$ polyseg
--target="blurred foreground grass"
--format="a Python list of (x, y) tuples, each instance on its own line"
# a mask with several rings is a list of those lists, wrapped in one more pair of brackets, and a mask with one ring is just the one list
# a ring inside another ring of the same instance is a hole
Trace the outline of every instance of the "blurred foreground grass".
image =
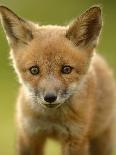
[[(1, 0), (0, 3), (6, 5), (15, 11), (19, 15), (28, 19), (40, 22), (44, 24), (62, 24), (66, 23), (78, 15), (92, 5), (97, 4), (102, 4), (103, 8), (104, 25), (101, 40), (100, 38), (100, 43), (98, 47), (98, 51), (100, 51), (108, 61), (110, 65), (114, 70), (114, 71), (116, 75), (116, 58), (115, 60), (116, 54), (116, 11), (115, 7), (116, 5), (116, 1), (112, 0), (108, 1), (103, 0), (99, 1), (93, 0), (88, 0), (84, 1), (78, 0), (62, 0), (64, 1), (50, 0), (47, 1), (43, 0), (34, 1), (32, 0), (28, 1), (18, 0)], [(12, 68), (8, 59), (9, 54), (8, 50), (9, 50), (2, 28), (0, 26), (0, 108), (0, 155), (13, 155), (15, 151), (15, 120), (14, 122), (15, 104), (16, 98), (18, 91), (18, 84), (16, 76)], [(47, 141), (46, 155), (60, 155), (60, 146), (52, 141)]]

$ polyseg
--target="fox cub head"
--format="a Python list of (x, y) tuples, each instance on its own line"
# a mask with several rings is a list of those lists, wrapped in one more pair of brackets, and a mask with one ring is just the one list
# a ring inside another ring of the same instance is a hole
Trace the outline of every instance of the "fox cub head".
[(1, 21), (5, 31), (11, 50), (11, 56), (15, 70), (18, 75), (20, 82), (24, 88), (27, 95), (33, 101), (29, 104), (33, 104), (37, 107), (39, 103), (46, 107), (59, 107), (62, 103), (66, 103), (69, 98), (78, 90), (82, 82), (84, 77), (88, 70), (90, 62), (90, 59), (98, 41), (98, 39), (102, 25), (101, 13), (101, 9), (97, 6), (92, 7), (82, 14), (68, 26), (52, 26), (54, 25), (43, 26), (35, 24), (29, 21), (27, 21), (19, 17), (13, 12), (5, 6), (0, 6)]

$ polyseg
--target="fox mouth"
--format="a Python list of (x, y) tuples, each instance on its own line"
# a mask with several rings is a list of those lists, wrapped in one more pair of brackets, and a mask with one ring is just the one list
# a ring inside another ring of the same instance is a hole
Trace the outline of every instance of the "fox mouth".
[(56, 103), (58, 104), (54, 103), (50, 104), (52, 103), (50, 103), (44, 104), (45, 107), (50, 108), (56, 108), (61, 104)]

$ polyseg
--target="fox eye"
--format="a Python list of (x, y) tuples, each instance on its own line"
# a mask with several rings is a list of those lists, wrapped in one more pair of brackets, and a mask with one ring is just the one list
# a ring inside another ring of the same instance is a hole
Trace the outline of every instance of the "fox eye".
[(29, 70), (32, 75), (38, 75), (39, 73), (39, 67), (37, 66), (32, 66), (32, 68), (31, 66)]
[(72, 67), (68, 65), (63, 65), (65, 66), (62, 66), (61, 72), (64, 74), (70, 74), (73, 68)]

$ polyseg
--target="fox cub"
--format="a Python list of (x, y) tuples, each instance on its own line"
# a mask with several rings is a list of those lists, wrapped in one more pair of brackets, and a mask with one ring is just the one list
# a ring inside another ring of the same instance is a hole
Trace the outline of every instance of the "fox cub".
[(68, 26), (55, 26), (53, 25), (43, 26), (32, 23), (34, 22), (27, 21), (19, 17), (13, 12), (5, 6), (0, 6), (1, 21), (3, 26), (11, 49), (10, 54), (13, 61), (13, 65), (18, 76), (20, 84), (21, 84), (19, 94), (16, 113), (17, 129), (17, 155), (43, 155), (43, 148), (47, 137), (55, 138), (61, 143), (63, 155), (111, 155), (113, 146), (112, 133), (113, 112), (115, 97), (115, 83), (110, 69), (102, 57), (96, 54), (95, 50), (98, 40), (102, 25), (101, 10), (99, 6), (94, 6), (90, 8), (82, 14)]

